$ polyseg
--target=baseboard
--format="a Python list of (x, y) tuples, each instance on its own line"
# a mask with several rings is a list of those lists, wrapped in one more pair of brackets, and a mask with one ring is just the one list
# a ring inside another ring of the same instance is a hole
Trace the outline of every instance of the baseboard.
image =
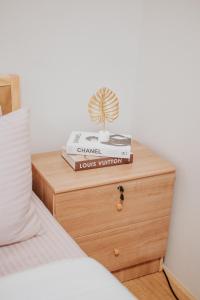
[(178, 297), (182, 300), (182, 299), (189, 300), (197, 300), (183, 285), (174, 275), (167, 267), (168, 266), (163, 265), (163, 268), (166, 273), (173, 288)]

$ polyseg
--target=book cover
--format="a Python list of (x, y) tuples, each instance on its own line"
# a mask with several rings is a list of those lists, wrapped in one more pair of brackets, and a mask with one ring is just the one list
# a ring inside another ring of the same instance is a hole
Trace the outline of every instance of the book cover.
[(115, 157), (120, 158), (130, 158), (131, 148), (131, 136), (127, 135), (115, 134), (111, 134), (108, 142), (100, 142), (98, 132), (91, 132), (73, 131), (70, 136), (66, 144), (66, 152), (69, 154), (90, 155), (95, 156)]
[(113, 166), (125, 164), (129, 164), (133, 162), (133, 153), (130, 154), (130, 158), (121, 158), (105, 157), (101, 157), (82, 155), (73, 155), (67, 154), (65, 150), (62, 151), (62, 156), (75, 171), (78, 171), (92, 169)]

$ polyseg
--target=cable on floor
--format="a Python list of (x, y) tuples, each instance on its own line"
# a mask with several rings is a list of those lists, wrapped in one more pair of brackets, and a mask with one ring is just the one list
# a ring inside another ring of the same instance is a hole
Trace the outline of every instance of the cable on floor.
[(173, 288), (172, 287), (168, 277), (164, 269), (163, 268), (163, 272), (165, 276), (166, 280), (171, 291), (176, 300), (180, 300), (175, 293)]

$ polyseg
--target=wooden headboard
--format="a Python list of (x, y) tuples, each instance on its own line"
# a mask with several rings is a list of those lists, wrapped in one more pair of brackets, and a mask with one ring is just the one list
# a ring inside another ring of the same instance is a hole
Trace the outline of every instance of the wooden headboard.
[(20, 109), (20, 97), (19, 80), (19, 76), (15, 75), (7, 75), (3, 76), (0, 76), (0, 115), (3, 114), (3, 115), (18, 109), (19, 107)]

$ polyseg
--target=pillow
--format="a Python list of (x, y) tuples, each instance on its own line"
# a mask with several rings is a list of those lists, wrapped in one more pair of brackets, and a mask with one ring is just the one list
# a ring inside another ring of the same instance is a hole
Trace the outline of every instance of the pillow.
[(34, 205), (31, 199), (32, 191), (32, 176), (31, 167), (30, 144), (29, 119), (29, 112), (23, 108), (3, 116), (0, 119), (0, 246), (22, 241), (30, 238), (36, 235), (40, 229), (40, 223), (35, 211)]

